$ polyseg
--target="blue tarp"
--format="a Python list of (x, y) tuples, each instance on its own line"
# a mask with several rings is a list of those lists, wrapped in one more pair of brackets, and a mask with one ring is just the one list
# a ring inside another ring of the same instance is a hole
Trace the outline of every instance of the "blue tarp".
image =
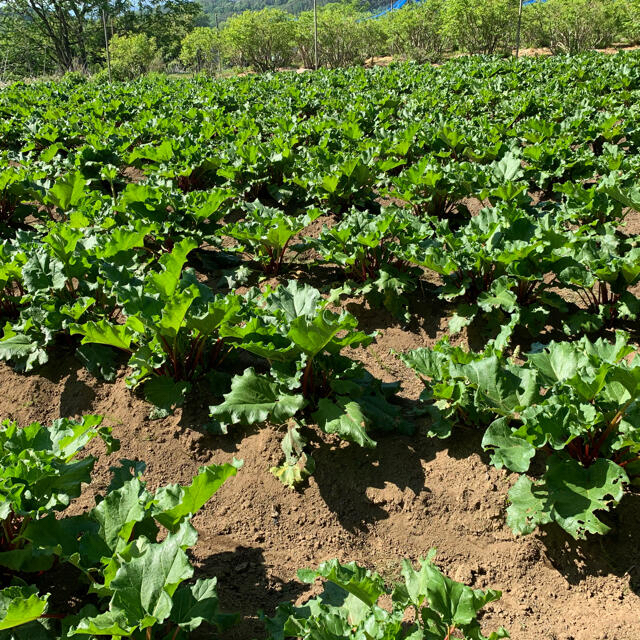
[[(380, 17), (390, 12), (390, 11), (398, 9), (402, 7), (406, 4), (412, 0), (395, 0), (394, 0), (389, 7), (376, 14), (370, 17), (373, 19)], [(523, 2), (523, 6), (529, 5), (539, 1), (544, 2), (547, 0), (526, 0)], [(413, 0), (415, 2), (420, 2), (424, 0)]]
[[(375, 19), (384, 15), (392, 10), (395, 10), (400, 8), (411, 0), (394, 0), (390, 6), (377, 14), (370, 17)], [(422, 0), (414, 0), (417, 2)], [(533, 1), (535, 0), (530, 0)]]

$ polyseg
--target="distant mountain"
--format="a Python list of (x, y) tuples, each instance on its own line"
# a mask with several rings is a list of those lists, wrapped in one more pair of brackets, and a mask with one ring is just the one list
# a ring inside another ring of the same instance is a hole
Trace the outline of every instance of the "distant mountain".
[[(220, 24), (233, 14), (241, 13), (246, 10), (258, 10), (268, 7), (278, 8), (289, 12), (295, 14), (312, 9), (312, 0), (201, 0), (205, 13), (209, 16), (212, 26), (216, 26), (216, 19)], [(388, 5), (387, 0), (363, 0), (360, 4), (364, 10), (374, 10)], [(330, 0), (317, 0), (318, 7), (327, 4)]]

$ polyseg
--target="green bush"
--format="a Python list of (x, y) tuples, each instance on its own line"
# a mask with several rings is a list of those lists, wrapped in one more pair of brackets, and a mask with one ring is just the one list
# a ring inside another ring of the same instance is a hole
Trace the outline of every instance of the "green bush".
[(114, 35), (109, 44), (109, 48), (113, 78), (119, 80), (133, 79), (151, 70), (159, 70), (162, 66), (162, 61), (154, 37), (150, 37), (143, 33), (132, 35), (122, 36)]
[[(383, 52), (385, 48), (385, 35), (382, 20), (367, 20), (367, 15), (348, 5), (330, 3), (318, 10), (318, 35), (319, 65), (334, 68), (363, 64), (367, 58)], [(297, 19), (293, 38), (302, 63), (306, 67), (313, 67), (313, 12), (302, 12)]]
[(503, 53), (511, 50), (515, 42), (515, 27), (517, 23), (518, 3), (513, 0), (477, 0), (473, 2), (466, 0), (446, 0), (444, 12), (444, 29), (452, 44), (455, 48), (472, 53), (490, 54)]
[(597, 0), (547, 0), (547, 2), (528, 7), (525, 14), (526, 30), (531, 40), (540, 44), (545, 43), (554, 54), (567, 54), (572, 55), (595, 48), (610, 46), (623, 29), (625, 10), (627, 4), (619, 1)]
[(445, 45), (443, 26), (444, 0), (430, 0), (419, 4), (408, 4), (399, 10), (391, 12), (385, 20), (385, 25), (393, 51), (420, 62), (435, 62), (441, 59)]
[(219, 34), (218, 30), (210, 27), (197, 27), (183, 38), (181, 46), (180, 59), (181, 63), (187, 68), (195, 70), (196, 72), (205, 71), (212, 74), (218, 63), (220, 53)]
[(623, 3), (622, 26), (622, 37), (632, 44), (636, 44), (640, 43), (640, 0), (627, 0)]
[(220, 33), (220, 43), (223, 55), (231, 64), (243, 67), (249, 66), (258, 71), (273, 71), (280, 67), (290, 66), (293, 58), (293, 47), (292, 42), (294, 27), (293, 17), (287, 12), (272, 8), (266, 8), (259, 11), (246, 11), (229, 19)]

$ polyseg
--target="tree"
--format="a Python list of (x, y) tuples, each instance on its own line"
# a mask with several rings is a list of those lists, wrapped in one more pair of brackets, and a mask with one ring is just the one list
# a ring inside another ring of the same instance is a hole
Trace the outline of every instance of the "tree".
[(231, 63), (241, 66), (250, 66), (257, 71), (272, 71), (278, 68), (290, 65), (293, 57), (293, 48), (292, 41), (294, 26), (293, 16), (279, 9), (266, 8), (259, 11), (246, 11), (229, 19), (220, 33), (220, 41), (223, 54)]
[[(100, 10), (106, 6), (104, 0), (3, 0), (0, 4), (0, 30), (19, 52), (35, 47), (42, 47), (52, 66), (66, 71), (75, 67), (86, 67), (92, 59), (99, 33)], [(15, 29), (16, 25), (20, 26), (19, 35), (9, 29)]]
[(408, 4), (398, 10), (389, 13), (385, 18), (385, 25), (393, 50), (418, 62), (435, 62), (441, 59), (445, 45), (443, 26), (444, 0), (428, 0), (424, 2)]
[(542, 5), (528, 8), (526, 15), (527, 30), (536, 41), (546, 42), (553, 53), (564, 53), (572, 55), (594, 48), (609, 46), (622, 31), (627, 3), (615, 0), (548, 0)]
[(515, 41), (515, 28), (519, 3), (515, 0), (447, 0), (445, 4), (445, 32), (458, 49), (474, 53), (491, 54), (510, 51)]
[[(179, 55), (181, 39), (197, 25), (207, 21), (197, 0), (148, 0), (134, 6), (127, 0), (0, 0), (0, 40), (17, 60), (29, 60), (37, 58), (38, 67), (43, 66), (49, 69), (66, 71), (76, 68), (85, 69), (98, 64), (102, 65), (105, 59), (102, 11), (106, 13), (108, 24), (108, 36), (143, 33), (154, 37), (165, 58), (172, 59)], [(44, 56), (49, 60), (45, 66), (40, 64)]]
[(110, 42), (109, 47), (113, 75), (117, 79), (133, 79), (148, 71), (154, 63), (160, 60), (155, 38), (140, 32), (140, 34), (123, 36), (114, 35)]
[(210, 73), (214, 71), (219, 58), (219, 34), (218, 30), (210, 27), (197, 27), (184, 37), (181, 44), (180, 60), (185, 67), (193, 69), (197, 72), (204, 70)]
[[(362, 63), (368, 58), (384, 49), (385, 36), (381, 22), (377, 20), (368, 20), (366, 14), (349, 5), (330, 3), (318, 10), (319, 65), (331, 67), (343, 67)], [(294, 42), (305, 67), (311, 67), (313, 59), (313, 13), (308, 11), (300, 14), (296, 22), (294, 33)]]

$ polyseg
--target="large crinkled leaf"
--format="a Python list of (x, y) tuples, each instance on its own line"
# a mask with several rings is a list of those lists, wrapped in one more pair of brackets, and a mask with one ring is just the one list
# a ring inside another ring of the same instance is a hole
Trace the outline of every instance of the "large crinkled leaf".
[(451, 358), (447, 354), (441, 353), (432, 349), (422, 347), (409, 352), (400, 354), (400, 359), (417, 373), (422, 376), (439, 379), (448, 376), (449, 365)]
[(11, 361), (17, 370), (27, 372), (31, 371), (34, 367), (45, 364), (48, 360), (48, 355), (45, 349), (42, 348), (39, 342), (28, 335), (20, 333), (12, 333), (8, 335), (5, 328), (5, 336), (0, 342), (0, 360)]
[(162, 310), (160, 320), (153, 323), (159, 334), (170, 340), (174, 340), (184, 323), (186, 315), (190, 307), (199, 295), (198, 289), (194, 286), (192, 286), (178, 293), (173, 293), (171, 298), (167, 301)]
[(333, 338), (341, 331), (349, 328), (353, 328), (352, 323), (341, 322), (339, 318), (328, 312), (317, 315), (310, 321), (303, 317), (298, 317), (292, 322), (287, 336), (303, 351), (311, 358), (322, 351)]
[(35, 620), (46, 612), (49, 595), (39, 596), (35, 587), (19, 586), (11, 586), (0, 590), (0, 631), (20, 626)]
[(92, 521), (87, 515), (71, 516), (57, 518), (53, 513), (43, 518), (33, 520), (29, 522), (22, 535), (33, 544), (34, 549), (47, 550), (65, 560), (80, 552), (82, 537), (88, 535), (98, 535), (99, 525)]
[(524, 473), (529, 469), (530, 462), (535, 454), (535, 448), (526, 440), (515, 435), (509, 425), (510, 419), (506, 417), (493, 421), (483, 436), (482, 445), (485, 450), (492, 450), (491, 463), (498, 468), (505, 467), (513, 471)]
[(376, 442), (369, 437), (366, 431), (371, 422), (364, 414), (360, 405), (355, 401), (350, 401), (348, 397), (339, 396), (332, 400), (323, 397), (319, 402), (317, 411), (312, 414), (313, 418), (324, 432), (337, 435), (345, 440), (359, 444), (360, 446), (372, 448), (376, 446)]
[(97, 322), (90, 321), (82, 325), (71, 325), (70, 330), (71, 335), (78, 334), (83, 335), (82, 344), (88, 344), (93, 343), (106, 345), (121, 349), (125, 351), (130, 351), (132, 341), (137, 337), (135, 329), (139, 327), (129, 322), (121, 325), (111, 323), (106, 320), (100, 320)]
[(303, 396), (299, 394), (290, 394), (282, 392), (280, 385), (265, 376), (257, 374), (253, 368), (248, 368), (242, 376), (235, 376), (232, 381), (230, 393), (224, 395), (224, 402), (217, 406), (209, 408), (211, 415), (217, 419), (231, 423), (252, 424), (269, 420), (278, 424), (282, 423), (293, 416), (305, 406), (306, 402)]
[(238, 296), (226, 295), (228, 296), (216, 298), (213, 302), (208, 303), (206, 312), (199, 315), (190, 314), (188, 321), (188, 327), (196, 330), (202, 335), (208, 335), (212, 333), (222, 325), (226, 323), (230, 323), (235, 320), (242, 307), (241, 300)]
[(168, 618), (172, 609), (172, 597), (179, 585), (193, 575), (193, 569), (183, 548), (185, 535), (183, 528), (193, 529), (189, 523), (183, 523), (177, 533), (170, 533), (162, 543), (148, 543), (140, 545), (137, 554), (122, 562), (109, 586), (113, 594), (107, 612), (96, 616), (82, 619), (71, 630), (70, 635), (83, 634), (112, 635), (128, 635), (127, 630), (137, 628), (144, 629), (162, 622)]
[(243, 462), (234, 459), (232, 464), (215, 465), (214, 464), (201, 468), (189, 486), (183, 486), (175, 484), (159, 488), (154, 497), (153, 516), (161, 524), (171, 531), (175, 530), (184, 519), (198, 512), (202, 507), (216, 492), (228, 478), (235, 476)]
[(187, 237), (180, 242), (175, 244), (171, 252), (162, 256), (159, 261), (160, 265), (164, 268), (161, 272), (150, 276), (150, 280), (164, 300), (169, 300), (173, 295), (180, 280), (183, 267), (190, 252), (198, 247), (198, 242), (193, 238)]
[(548, 348), (541, 352), (528, 354), (527, 359), (528, 363), (537, 369), (542, 375), (542, 381), (547, 384), (553, 384), (564, 381), (575, 376), (578, 371), (580, 363), (579, 355), (576, 349), (571, 343), (566, 342), (554, 343), (550, 344)]
[(43, 249), (38, 249), (31, 256), (22, 269), (22, 276), (26, 291), (33, 293), (40, 291), (58, 291), (64, 288), (67, 278), (64, 272), (64, 266), (60, 261), (53, 257)]
[(423, 609), (423, 617), (436, 623), (462, 628), (475, 622), (478, 612), (488, 603), (498, 600), (501, 596), (501, 592), (492, 590), (485, 591), (475, 590), (451, 579), (446, 576), (431, 562), (435, 552), (433, 548), (426, 559), (420, 559), (420, 568), (417, 572), (408, 560), (403, 561), (402, 574), (405, 580), (405, 587), (411, 603), (418, 607), (422, 607), (428, 603), (428, 609)]
[(206, 622), (217, 627), (220, 632), (229, 628), (238, 619), (237, 615), (220, 613), (218, 609), (219, 603), (216, 589), (217, 579), (199, 579), (192, 585), (181, 585), (173, 596), (173, 605), (169, 620), (186, 631), (192, 631), (199, 627), (202, 623)]
[(516, 534), (530, 534), (537, 526), (553, 521), (558, 524), (576, 539), (584, 539), (587, 533), (603, 534), (609, 532), (609, 527), (599, 520), (596, 514), (598, 510), (608, 510), (611, 504), (617, 504), (623, 496), (624, 485), (630, 481), (624, 469), (610, 460), (600, 458), (587, 468), (571, 458), (553, 455), (549, 460), (547, 471), (540, 481), (534, 482), (523, 476), (518, 480), (509, 493), (511, 504), (507, 511), (507, 522)]
[(145, 399), (156, 407), (164, 411), (169, 412), (175, 407), (179, 407), (183, 404), (187, 394), (191, 387), (190, 383), (186, 381), (177, 381), (168, 376), (152, 376), (144, 385), (144, 389)]
[(454, 372), (467, 378), (477, 390), (478, 400), (490, 408), (502, 413), (510, 413), (515, 410), (528, 406), (538, 396), (538, 385), (535, 373), (529, 370), (506, 367), (503, 361), (494, 355), (463, 365), (457, 365), (452, 368)]
[(296, 280), (292, 280), (285, 286), (280, 286), (267, 297), (266, 307), (271, 311), (277, 310), (282, 312), (289, 321), (293, 321), (297, 318), (304, 318), (310, 322), (316, 315), (317, 309), (322, 299), (320, 293), (314, 288), (305, 284), (301, 284)]
[(520, 418), (523, 424), (512, 434), (529, 442), (536, 448), (541, 448), (548, 444), (555, 449), (562, 449), (573, 436), (572, 431), (578, 425), (585, 420), (567, 398), (561, 394), (546, 396), (544, 404), (528, 406), (521, 414)]
[(151, 226), (142, 226), (136, 229), (116, 228), (111, 231), (110, 236), (100, 253), (102, 258), (111, 258), (115, 256), (119, 253), (143, 246), (145, 237), (151, 230)]
[(72, 207), (77, 205), (85, 196), (85, 191), (87, 183), (80, 170), (62, 177), (58, 179), (48, 192), (46, 196), (46, 201), (65, 211)]
[(130, 539), (134, 526), (146, 517), (145, 505), (151, 497), (146, 491), (142, 482), (137, 478), (132, 478), (121, 487), (108, 493), (105, 497), (91, 512), (92, 519), (99, 524), (99, 535), (110, 550), (115, 552), (124, 548)]
[(137, 623), (130, 624), (124, 611), (119, 609), (118, 610), (101, 613), (94, 612), (90, 617), (79, 617), (78, 621), (71, 625), (67, 631), (68, 636), (99, 636), (101, 637), (110, 636), (114, 639), (121, 637), (130, 637), (137, 627)]
[(380, 575), (359, 566), (354, 562), (342, 565), (336, 558), (322, 563), (316, 570), (308, 569), (298, 570), (298, 578), (305, 583), (313, 583), (317, 577), (325, 578), (354, 596), (370, 607), (374, 605), (383, 594), (387, 592), (384, 581)]
[(85, 367), (95, 378), (109, 382), (113, 382), (116, 378), (118, 369), (117, 352), (102, 344), (89, 343), (81, 344), (76, 350), (76, 357), (83, 363)]
[(516, 295), (511, 290), (513, 284), (505, 275), (494, 281), (490, 287), (489, 291), (481, 293), (478, 297), (478, 305), (483, 311), (488, 312), (495, 308), (500, 308), (505, 311), (510, 312), (518, 308)]

